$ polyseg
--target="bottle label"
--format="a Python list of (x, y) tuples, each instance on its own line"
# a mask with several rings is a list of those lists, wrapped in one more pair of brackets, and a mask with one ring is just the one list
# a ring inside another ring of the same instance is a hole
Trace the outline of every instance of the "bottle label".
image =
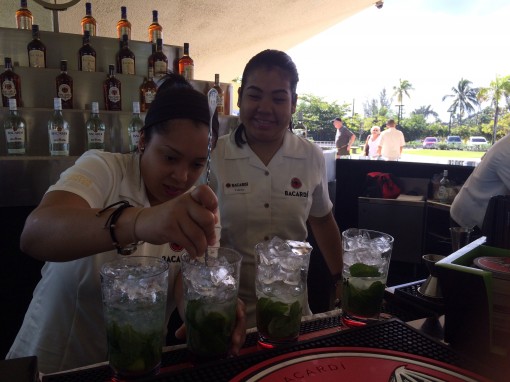
[(130, 136), (131, 146), (133, 147), (137, 147), (138, 145), (139, 140), (140, 136), (140, 132), (138, 131), (133, 131), (135, 132), (130, 132)]
[(82, 71), (91, 72), (95, 72), (96, 64), (96, 58), (92, 55), (83, 55), (81, 58), (82, 67)]
[(168, 70), (168, 65), (166, 62), (159, 60), (161, 61), (155, 61), (154, 64), (154, 76), (163, 76), (167, 74)]
[(88, 31), (90, 32), (90, 36), (96, 36), (96, 26), (91, 23), (85, 23), (83, 26), (83, 31)]
[(104, 131), (99, 131), (95, 132), (91, 130), (90, 130), (87, 132), (88, 136), (88, 140), (89, 144), (103, 144), (104, 142)]
[(135, 73), (135, 60), (131, 58), (124, 58), (121, 60), (122, 70), (122, 74), (129, 74), (134, 75)]
[(438, 190), (438, 199), (442, 202), (446, 202), (448, 199), (448, 191), (447, 187), (443, 186), (440, 186)]
[(32, 67), (37, 67), (44, 68), (45, 66), (44, 52), (40, 50), (30, 50), (29, 53), (29, 66)]
[(155, 91), (149, 90), (144, 93), (144, 103), (148, 106), (152, 103), (155, 97), (156, 93)]
[(151, 31), (151, 42), (155, 44), (156, 42), (157, 44), (157, 39), (161, 39), (162, 38), (162, 34), (161, 30), (155, 29)]
[(189, 80), (193, 80), (194, 74), (194, 66), (192, 65), (186, 65), (183, 70), (183, 74), (182, 74), (185, 79), (189, 81)]
[(120, 102), (121, 98), (121, 96), (119, 88), (115, 86), (113, 86), (109, 88), (108, 93), (108, 100), (113, 103), (115, 103)]
[(125, 33), (128, 37), (128, 40), (130, 40), (130, 34), (131, 30), (130, 27), (126, 26), (121, 26), (119, 30), (119, 38), (122, 39), (122, 37)]
[(50, 144), (68, 144), (69, 142), (69, 131), (67, 130), (59, 130), (61, 131), (55, 130), (50, 130), (49, 133)]
[(58, 89), (58, 97), (62, 99), (62, 101), (69, 101), (72, 97), (72, 91), (71, 87), (67, 84), (61, 84)]
[(32, 20), (30, 17), (24, 16), (19, 16), (18, 19), (18, 29), (28, 30), (32, 29)]
[(25, 141), (25, 133), (23, 128), (19, 129), (20, 128), (16, 129), (6, 129), (5, 131), (6, 139), (7, 143), (18, 143), (23, 144)]
[(6, 79), (6, 80), (2, 82), (2, 87), (1, 85), (2, 91), (2, 95), (7, 98), (14, 98), (16, 95), (16, 88), (15, 84), (12, 80), (8, 79)]
[(219, 114), (223, 114), (224, 112), (224, 95), (219, 93), (217, 95), (217, 106), (216, 110), (217, 110)]

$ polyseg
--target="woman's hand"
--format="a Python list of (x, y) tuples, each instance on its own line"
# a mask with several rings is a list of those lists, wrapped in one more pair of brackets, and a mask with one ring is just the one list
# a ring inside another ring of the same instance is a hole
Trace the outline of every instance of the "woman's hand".
[(155, 244), (175, 243), (185, 248), (192, 257), (204, 255), (208, 245), (214, 245), (216, 241), (215, 226), (217, 219), (216, 213), (218, 204), (216, 196), (208, 186), (202, 184), (192, 191), (157, 206), (145, 209), (139, 216), (136, 222), (135, 232), (138, 239)]

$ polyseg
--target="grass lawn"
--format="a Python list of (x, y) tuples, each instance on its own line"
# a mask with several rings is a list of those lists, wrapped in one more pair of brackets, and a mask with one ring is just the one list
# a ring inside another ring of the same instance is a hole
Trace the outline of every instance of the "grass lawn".
[(439, 157), (448, 158), (452, 157), (467, 158), (471, 158), (480, 159), (486, 152), (471, 151), (455, 150), (445, 150), (423, 149), (404, 149), (402, 153), (409, 155), (415, 155), (435, 157)]

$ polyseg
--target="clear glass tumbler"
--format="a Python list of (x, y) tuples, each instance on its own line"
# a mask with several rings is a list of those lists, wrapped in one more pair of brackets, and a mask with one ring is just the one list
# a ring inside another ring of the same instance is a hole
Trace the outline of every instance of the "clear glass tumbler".
[(263, 348), (271, 348), (296, 341), (299, 335), (302, 315), (307, 304), (307, 295), (306, 290), (308, 267), (312, 248), (307, 242), (287, 241), (274, 237), (271, 241), (258, 243), (255, 247), (257, 256), (256, 287), (257, 302), (256, 307), (256, 319), (259, 336), (258, 344)]
[(107, 328), (108, 352), (108, 359), (116, 380), (129, 380), (157, 374), (160, 368), (165, 326), (165, 315), (167, 299), (168, 279), (168, 264), (162, 259), (154, 257), (134, 256), (120, 258), (103, 264), (100, 271), (104, 314)]
[(343, 270), (342, 275), (343, 279), (342, 298), (342, 321), (345, 325), (353, 327), (362, 326), (372, 321), (378, 320), (382, 304), (388, 273), (394, 238), (386, 233), (363, 229), (352, 228), (342, 232), (343, 260)]
[(223, 358), (227, 356), (231, 341), (231, 337), (235, 326), (238, 290), (240, 277), (241, 256), (236, 250), (221, 247), (219, 248), (209, 248), (207, 262), (204, 257), (192, 258), (185, 252), (181, 257), (181, 266), (183, 277), (185, 308), (185, 314), (184, 321), (186, 326), (187, 340), (187, 345), (195, 361), (199, 362), (204, 361)]

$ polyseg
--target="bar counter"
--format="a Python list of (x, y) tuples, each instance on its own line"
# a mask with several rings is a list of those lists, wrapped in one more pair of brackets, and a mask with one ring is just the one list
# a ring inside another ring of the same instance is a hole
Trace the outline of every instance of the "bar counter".
[[(505, 380), (503, 376), (510, 368), (507, 361), (483, 362), (477, 357), (454, 350), (442, 341), (442, 318), (430, 310), (418, 310), (399, 299), (396, 288), (387, 288), (382, 321), (359, 328), (348, 328), (341, 323), (341, 310), (337, 309), (303, 318), (298, 342), (275, 349), (261, 349), (257, 347), (257, 331), (253, 328), (248, 330), (245, 344), (239, 356), (212, 362), (197, 364), (192, 364), (185, 344), (164, 348), (160, 374), (143, 380), (148, 381), (294, 381), (381, 381), (494, 381), (499, 382)], [(41, 382), (104, 381), (112, 380), (109, 365), (105, 362), (87, 367), (51, 374), (41, 375)], [(430, 320), (434, 322), (435, 331), (426, 330), (431, 327)], [(407, 324), (399, 318), (409, 319)], [(417, 379), (407, 379), (410, 375)]]

